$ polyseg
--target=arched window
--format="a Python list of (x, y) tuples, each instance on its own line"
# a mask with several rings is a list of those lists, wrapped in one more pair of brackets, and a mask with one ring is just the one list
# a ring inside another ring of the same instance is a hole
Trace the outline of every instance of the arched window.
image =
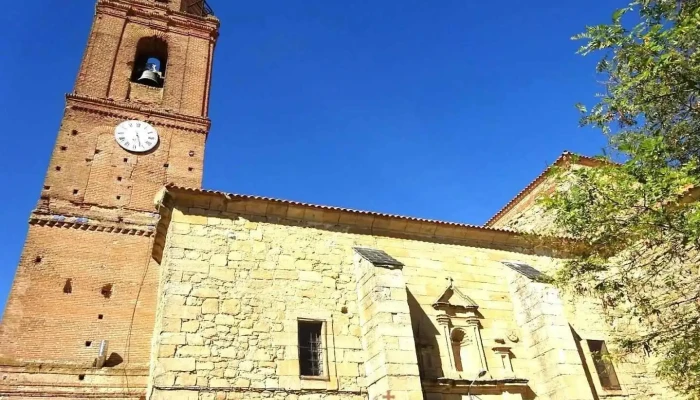
[(155, 87), (163, 87), (166, 75), (168, 55), (168, 45), (163, 39), (156, 37), (149, 37), (138, 40), (131, 79), (130, 81)]

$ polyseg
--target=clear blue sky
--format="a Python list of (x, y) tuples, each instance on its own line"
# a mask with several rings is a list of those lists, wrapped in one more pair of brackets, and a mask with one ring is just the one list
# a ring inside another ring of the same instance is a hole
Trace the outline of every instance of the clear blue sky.
[[(483, 223), (566, 149), (595, 155), (603, 145), (600, 135), (593, 130), (577, 128), (576, 101), (590, 102), (597, 89), (593, 59), (574, 55), (579, 44), (569, 39), (586, 25), (608, 21), (615, 6), (625, 1), (502, 0), (489, 2), (466, 0), (305, 0), (209, 1), (223, 23), (216, 55), (211, 112), (213, 126), (207, 143), (204, 188), (468, 223)], [(64, 93), (71, 91), (94, 12), (94, 0), (43, 0), (4, 2), (0, 16), (0, 102), (4, 151), (0, 161), (0, 184), (4, 192), (0, 216), (0, 313), (9, 290), (27, 229), (27, 218), (38, 198), (64, 106)]]

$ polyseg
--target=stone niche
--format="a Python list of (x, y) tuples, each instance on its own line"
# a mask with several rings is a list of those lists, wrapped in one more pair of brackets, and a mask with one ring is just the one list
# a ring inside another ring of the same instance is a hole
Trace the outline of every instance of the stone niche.
[(448, 362), (444, 372), (445, 378), (458, 379), (473, 379), (478, 376), (488, 374), (488, 370), (480, 329), (478, 304), (454, 286), (453, 280), (449, 277), (449, 284), (441, 296), (433, 303), (432, 307), (441, 313), (436, 317), (445, 339), (449, 342), (446, 343)]

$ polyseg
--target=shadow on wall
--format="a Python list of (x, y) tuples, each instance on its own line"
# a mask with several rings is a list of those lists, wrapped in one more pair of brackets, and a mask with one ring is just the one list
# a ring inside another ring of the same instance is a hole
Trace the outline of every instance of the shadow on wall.
[(419, 366), (419, 370), (421, 378), (436, 379), (444, 376), (438, 343), (438, 336), (440, 336), (440, 332), (435, 326), (432, 321), (407, 287), (407, 297), (410, 313), (412, 327), (416, 346), (416, 350)]
[(573, 326), (569, 325), (571, 331), (577, 348), (578, 354), (581, 360), (585, 375), (590, 388), (593, 395), (593, 400), (599, 400), (599, 398), (593, 381), (593, 377), (591, 373), (585, 360), (583, 349), (581, 345), (582, 338), (577, 333)]
[(113, 351), (105, 362), (105, 367), (115, 367), (123, 363), (123, 359), (118, 353), (114, 352)]

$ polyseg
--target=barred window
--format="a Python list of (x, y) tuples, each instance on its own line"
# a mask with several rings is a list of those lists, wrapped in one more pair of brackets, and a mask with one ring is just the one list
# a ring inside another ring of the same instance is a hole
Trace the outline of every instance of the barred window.
[(300, 371), (301, 376), (324, 376), (324, 361), (323, 330), (323, 322), (319, 321), (298, 321), (298, 328), (299, 357)]
[(596, 371), (601, 383), (601, 386), (605, 389), (619, 390), (620, 386), (619, 381), (612, 363), (609, 359), (609, 354), (605, 342), (600, 340), (587, 340), (587, 342), (593, 361)]

